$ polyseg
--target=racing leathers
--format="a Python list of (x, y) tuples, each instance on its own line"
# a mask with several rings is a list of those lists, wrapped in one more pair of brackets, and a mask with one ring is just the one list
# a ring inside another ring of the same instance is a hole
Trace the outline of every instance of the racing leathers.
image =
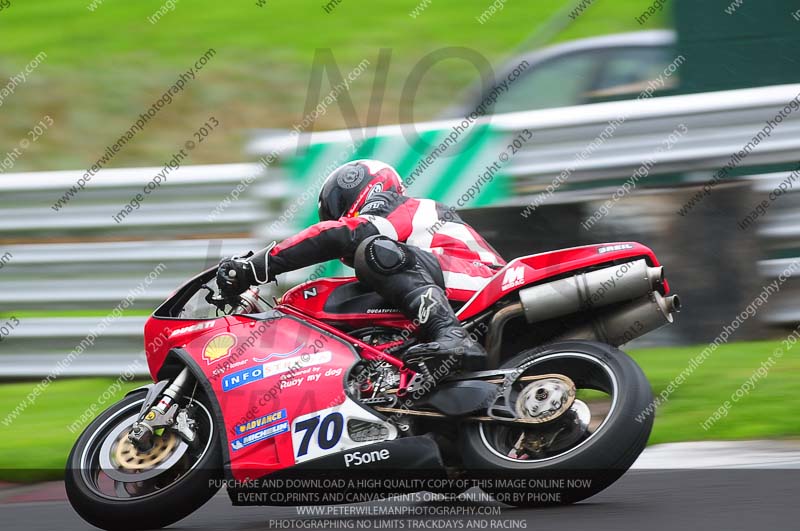
[(505, 262), (486, 240), (462, 220), (454, 210), (433, 200), (412, 198), (389, 190), (373, 194), (361, 210), (353, 216), (317, 223), (281, 242), (270, 250), (266, 259), (254, 257), (255, 277), (272, 280), (276, 275), (333, 259), (341, 259), (354, 267), (358, 279), (404, 313), (417, 326), (419, 338), (429, 342), (409, 349), (404, 357), (406, 363), (439, 354), (463, 357), (465, 368), (477, 369), (485, 362), (485, 353), (480, 345), (468, 339), (449, 302), (465, 302), (485, 285)]

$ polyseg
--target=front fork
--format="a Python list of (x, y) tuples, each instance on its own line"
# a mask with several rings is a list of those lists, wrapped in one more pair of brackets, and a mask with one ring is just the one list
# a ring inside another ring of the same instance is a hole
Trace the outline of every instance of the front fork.
[(151, 388), (142, 406), (138, 420), (134, 423), (128, 435), (130, 442), (140, 451), (146, 451), (153, 447), (153, 436), (158, 436), (166, 429), (173, 429), (188, 443), (193, 443), (196, 438), (195, 424), (192, 413), (194, 407), (192, 402), (185, 408), (179, 409), (178, 401), (192, 378), (189, 370), (186, 366), (171, 383), (167, 380), (162, 381)]

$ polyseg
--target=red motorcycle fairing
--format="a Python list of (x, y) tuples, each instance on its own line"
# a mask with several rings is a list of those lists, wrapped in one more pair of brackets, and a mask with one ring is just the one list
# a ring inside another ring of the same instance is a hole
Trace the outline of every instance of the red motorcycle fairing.
[[(526, 286), (582, 269), (616, 261), (637, 258), (645, 258), (650, 266), (656, 267), (660, 265), (652, 249), (635, 242), (616, 242), (582, 246), (552, 251), (516, 258), (497, 272), (490, 282), (461, 307), (457, 315), (462, 321), (474, 316), (485, 310), (507, 295)], [(380, 304), (357, 313), (345, 313), (327, 310), (327, 303), (334, 291), (358, 280), (353, 277), (315, 279), (299, 285), (287, 291), (281, 300), (281, 304), (286, 304), (315, 319), (358, 328), (368, 326), (406, 327), (410, 322), (395, 309), (382, 308)], [(664, 281), (664, 295), (668, 294), (668, 284)]]
[[(184, 327), (190, 329), (170, 340), (169, 349), (180, 348), (194, 367), (218, 407), (227, 467), (235, 480), (252, 479), (311, 460), (375, 442), (360, 442), (350, 439), (347, 423), (352, 420), (374, 423), (386, 428), (387, 441), (397, 437), (396, 429), (346, 396), (344, 383), (348, 372), (359, 358), (347, 342), (300, 320), (274, 311), (264, 321), (240, 315), (196, 322)], [(157, 375), (164, 360), (159, 351), (147, 356), (152, 374)], [(166, 323), (174, 326), (185, 322), (152, 318), (147, 322), (150, 330)]]
[(152, 316), (145, 323), (144, 331), (145, 347), (149, 370), (153, 381), (160, 381), (159, 373), (163, 366), (168, 354), (171, 349), (182, 346), (192, 339), (211, 331), (226, 331), (229, 325), (228, 317), (224, 316), (210, 319), (181, 319), (177, 318), (163, 319)]
[[(617, 261), (627, 261), (634, 258), (645, 258), (648, 264), (654, 268), (660, 265), (653, 251), (647, 247), (635, 242), (616, 242), (582, 246), (552, 251), (516, 258), (508, 263), (479, 291), (458, 311), (457, 316), (463, 321), (476, 315), (490, 307), (505, 296), (526, 286), (544, 281), (583, 269)], [(663, 283), (664, 296), (670, 291), (666, 279)]]

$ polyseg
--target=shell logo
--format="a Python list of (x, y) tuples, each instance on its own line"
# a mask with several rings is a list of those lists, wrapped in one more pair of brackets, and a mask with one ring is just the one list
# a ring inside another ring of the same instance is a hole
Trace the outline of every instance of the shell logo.
[(222, 359), (228, 356), (235, 345), (237, 341), (236, 336), (227, 333), (218, 335), (209, 340), (204, 348), (202, 356), (209, 365)]

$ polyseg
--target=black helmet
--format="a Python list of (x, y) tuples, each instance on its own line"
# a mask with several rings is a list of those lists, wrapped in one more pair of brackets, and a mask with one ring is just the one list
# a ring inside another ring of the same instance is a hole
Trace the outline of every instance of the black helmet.
[(336, 220), (342, 217), (352, 217), (357, 216), (360, 210), (372, 194), (384, 191), (394, 191), (401, 194), (405, 191), (400, 176), (394, 168), (382, 162), (374, 160), (363, 159), (349, 162), (335, 169), (326, 179), (321, 188), (318, 203), (318, 211), (320, 221)]

